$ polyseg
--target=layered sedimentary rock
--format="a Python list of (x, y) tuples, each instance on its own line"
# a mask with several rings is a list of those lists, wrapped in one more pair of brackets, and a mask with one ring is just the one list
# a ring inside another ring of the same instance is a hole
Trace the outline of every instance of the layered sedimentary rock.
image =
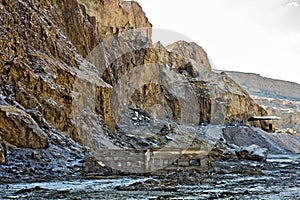
[(46, 148), (48, 145), (48, 136), (40, 128), (37, 123), (33, 120), (31, 116), (17, 108), (10, 106), (0, 106), (0, 134), (4, 140), (18, 147), (37, 148)]
[(79, 140), (78, 132), (75, 127), (77, 126), (73, 119), (73, 97), (77, 94), (73, 89), (77, 81), (88, 88), (92, 81), (93, 88), (96, 85), (100, 103), (96, 109), (100, 116), (110, 124), (110, 109), (107, 105), (110, 100), (111, 87), (103, 82), (88, 66), (89, 65), (82, 56), (86, 56), (99, 41), (110, 35), (117, 33), (116, 29), (126, 28), (125, 29), (150, 26), (149, 22), (143, 17), (141, 8), (134, 2), (105, 1), (82, 2), (68, 0), (70, 1), (2, 1), (1, 6), (1, 33), (3, 37), (1, 41), (1, 87), (2, 93), (12, 105), (20, 104), (24, 109), (39, 113), (39, 117), (44, 119), (77, 140)]
[(200, 123), (226, 124), (235, 123), (246, 123), (247, 119), (252, 115), (265, 115), (266, 111), (260, 107), (251, 99), (246, 91), (224, 73), (213, 72), (211, 69), (208, 58), (204, 50), (199, 46), (193, 43), (189, 43), (181, 41), (168, 46), (168, 49), (173, 52), (177, 52), (184, 57), (186, 62), (188, 62), (183, 69), (181, 68), (179, 72), (185, 74), (193, 87), (198, 98), (200, 109)]
[[(98, 43), (106, 37), (124, 29), (150, 26), (140, 7), (135, 2), (101, 1), (49, 1), (1, 1), (0, 8), (1, 17), (0, 22), (1, 36), (0, 71), (1, 77), (0, 81), (1, 125), (1, 136), (11, 147), (7, 156), (7, 161), (12, 164), (1, 171), (13, 174), (22, 172), (19, 168), (15, 170), (13, 165), (19, 162), (28, 162), (28, 168), (32, 164), (30, 160), (38, 160), (34, 157), (20, 155), (19, 150), (29, 155), (32, 151), (40, 155), (40, 162), (45, 173), (51, 174), (67, 172), (66, 174), (74, 173), (72, 166), (49, 171), (47, 167), (49, 163), (53, 165), (62, 160), (74, 160), (74, 163), (83, 157), (83, 150), (78, 148), (73, 152), (79, 155), (74, 157), (68, 151), (76, 146), (74, 142), (70, 142), (63, 148), (63, 137), (56, 136), (63, 133), (84, 145), (85, 143), (108, 147), (115, 147), (109, 139), (107, 126), (114, 130), (114, 125), (111, 121), (111, 113), (110, 100), (112, 87), (101, 80), (93, 66), (88, 62), (84, 58)], [(79, 88), (95, 88), (94, 97), (90, 101)], [(92, 102), (92, 113), (85, 116), (80, 108), (82, 101), (85, 105)], [(46, 148), (46, 154), (29, 148)], [(53, 153), (62, 154), (59, 158), (53, 158)], [(39, 170), (33, 170), (31, 174), (39, 174)], [(29, 149), (23, 150), (14, 147), (23, 147)], [(92, 16), (94, 12), (98, 16)]]
[[(27, 148), (22, 158), (35, 160), (37, 154), (40, 160), (48, 160), (43, 165), (47, 166), (51, 165), (52, 150), (57, 154), (54, 159), (60, 162), (69, 156), (72, 164), (83, 158), (83, 151), (76, 142), (85, 147), (87, 152), (97, 153), (98, 148), (145, 148), (166, 146), (185, 148), (192, 144), (199, 124), (203, 123), (220, 124), (245, 124), (250, 115), (265, 115), (266, 111), (253, 102), (247, 93), (225, 74), (212, 72), (207, 56), (204, 50), (196, 44), (179, 41), (165, 48), (159, 43), (151, 44), (151, 25), (139, 5), (133, 2), (103, 0), (99, 1), (73, 0), (60, 1), (56, 0), (23, 0), (13, 1), (3, 0), (0, 5), (1, 18), (0, 63), (0, 121), (0, 135), (10, 146), (8, 160), (14, 160), (20, 153), (20, 148)], [(67, 173), (78, 172), (78, 165), (74, 164), (68, 168)], [(79, 156), (71, 154), (73, 147)], [(31, 150), (39, 148), (46, 150)], [(15, 168), (14, 173), (20, 168)]]

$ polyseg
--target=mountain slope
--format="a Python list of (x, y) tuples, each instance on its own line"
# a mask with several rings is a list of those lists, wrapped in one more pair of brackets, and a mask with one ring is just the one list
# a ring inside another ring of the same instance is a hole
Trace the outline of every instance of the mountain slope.
[(300, 101), (300, 85), (296, 83), (292, 82), (285, 81), (272, 79), (260, 76), (260, 75), (252, 73), (247, 73), (228, 71), (223, 71), (227, 74), (235, 81), (239, 84), (252, 95), (255, 96), (265, 97), (277, 99), (285, 99), (289, 100)]
[[(300, 131), (300, 85), (296, 83), (278, 80), (262, 77), (260, 75), (248, 73), (236, 72), (232, 72), (226, 71), (224, 72), (239, 84), (246, 90), (254, 97), (255, 102), (262, 106), (268, 111), (269, 115), (275, 115), (280, 117), (281, 119), (273, 123), (279, 128), (284, 129), (288, 128), (293, 129), (299, 133)], [(291, 129), (290, 132), (294, 132)]]
[[(246, 124), (249, 117), (253, 115), (265, 115), (266, 111), (253, 101), (247, 92), (225, 74), (212, 72), (204, 49), (195, 44), (181, 41), (167, 47), (151, 43), (151, 25), (138, 3), (115, 0), (88, 1), (84, 0), (68, 0), (64, 1), (54, 0), (19, 0), (15, 1), (3, 0), (0, 5), (1, 38), (0, 43), (0, 123), (1, 164), (1, 179), (12, 176), (32, 178), (41, 176), (52, 177), (78, 175), (87, 156), (96, 156), (100, 149), (114, 149), (131, 148), (140, 149), (168, 147), (187, 148), (192, 145), (200, 149), (202, 140), (195, 140), (195, 135), (199, 130), (199, 124)], [(21, 168), (25, 162), (26, 168)]]

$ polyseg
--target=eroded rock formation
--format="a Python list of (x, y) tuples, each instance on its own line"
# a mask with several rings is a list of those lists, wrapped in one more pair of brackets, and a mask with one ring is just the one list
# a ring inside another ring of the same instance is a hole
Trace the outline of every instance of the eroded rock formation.
[[(86, 153), (96, 153), (98, 148), (141, 148), (160, 147), (164, 145), (183, 148), (187, 147), (192, 143), (199, 124), (203, 123), (220, 124), (244, 123), (252, 115), (265, 115), (266, 111), (257, 105), (242, 88), (225, 74), (212, 72), (207, 56), (204, 50), (196, 44), (179, 41), (165, 48), (159, 43), (151, 44), (151, 25), (139, 5), (135, 2), (103, 0), (99, 1), (73, 0), (60, 1), (56, 0), (19, 0), (15, 1), (3, 0), (0, 4), (0, 28), (1, 32), (0, 49), (0, 135), (10, 146), (6, 161), (11, 163), (18, 156), (22, 159), (39, 160), (42, 164), (41, 169), (51, 174), (59, 173), (68, 174), (79, 171), (77, 162), (82, 162), (84, 156), (83, 149), (78, 143), (86, 148)], [(61, 167), (61, 162), (69, 157), (71, 163), (65, 171), (61, 169), (52, 173), (50, 169), (51, 159), (55, 159), (54, 165)], [(12, 169), (8, 165), (7, 172), (18, 172), (18, 166)], [(20, 148), (26, 148), (22, 154)]]
[(4, 140), (18, 147), (37, 148), (46, 148), (48, 145), (48, 137), (40, 128), (37, 123), (33, 120), (31, 116), (25, 112), (21, 110), (11, 106), (0, 106), (0, 134)]

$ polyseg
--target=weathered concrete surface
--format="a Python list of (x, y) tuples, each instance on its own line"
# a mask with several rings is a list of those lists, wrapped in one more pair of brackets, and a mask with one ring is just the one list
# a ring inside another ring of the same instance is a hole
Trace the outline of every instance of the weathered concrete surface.
[[(209, 157), (210, 150), (199, 150), (202, 148), (193, 149), (165, 148), (160, 149), (153, 149), (141, 150), (133, 149), (129, 150), (115, 149), (105, 149), (98, 151), (95, 156), (98, 161), (92, 160), (86, 160), (84, 168), (84, 175), (88, 177), (92, 175), (95, 176), (100, 176), (120, 174), (154, 174), (162, 173), (166, 174), (170, 171), (183, 170), (188, 170), (195, 169), (199, 171), (203, 171), (211, 169), (211, 161)], [(99, 168), (112, 168), (111, 172), (101, 173)]]

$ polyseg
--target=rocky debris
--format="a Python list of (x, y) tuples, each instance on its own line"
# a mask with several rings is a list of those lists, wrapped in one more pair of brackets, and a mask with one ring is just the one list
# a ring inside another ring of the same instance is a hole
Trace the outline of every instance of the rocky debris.
[(276, 133), (289, 134), (297, 136), (299, 136), (299, 132), (298, 134), (297, 131), (294, 130), (289, 128), (285, 129), (278, 129), (278, 127), (275, 131)]
[(208, 171), (201, 172), (195, 169), (191, 169), (193, 170), (180, 170), (172, 172), (163, 177), (162, 176), (163, 180), (162, 179), (161, 184), (166, 184), (170, 186), (168, 187), (172, 187), (175, 188), (181, 185), (190, 185), (205, 184), (205, 177), (209, 177), (212, 171), (212, 169), (206, 170)]
[(4, 164), (6, 161), (6, 150), (5, 145), (1, 137), (0, 138), (0, 164)]
[(82, 174), (82, 166), (86, 155), (83, 148), (78, 144), (70, 138), (59, 132), (52, 127), (50, 127), (49, 142), (49, 146), (45, 149), (40, 149), (18, 148), (9, 144), (6, 145), (6, 162), (4, 165), (0, 165), (0, 180), (3, 182), (10, 182), (27, 181), (31, 181), (36, 180), (43, 181), (51, 179), (55, 179), (75, 177), (80, 177)]
[[(286, 153), (288, 150), (283, 147), (282, 144), (278, 143), (279, 140), (276, 141), (271, 139), (273, 133), (268, 133), (258, 128), (244, 126), (240, 127), (233, 126), (229, 126), (222, 129), (222, 136), (226, 141), (229, 144), (233, 144), (239, 147), (245, 146), (249, 146), (253, 144), (255, 144), (261, 147), (267, 148), (270, 153)], [(295, 137), (296, 141), (300, 139)]]
[(298, 135), (278, 133), (269, 133), (264, 131), (259, 128), (255, 127), (243, 126), (235, 126), (213, 125), (207, 125), (201, 127), (195, 136), (195, 140), (202, 141), (202, 147), (205, 140), (211, 147), (207, 146), (205, 149), (210, 152), (210, 156), (216, 160), (224, 160), (237, 159), (237, 155), (236, 152), (239, 152), (241, 147), (246, 147), (255, 144), (263, 148), (266, 148), (270, 154), (277, 154), (296, 153), (300, 153), (300, 138)]
[(97, 176), (104, 176), (119, 175), (122, 173), (112, 168), (106, 167), (102, 162), (98, 160), (93, 156), (90, 155), (86, 157), (83, 164), (82, 172), (84, 177), (87, 178), (94, 178)]
[(134, 125), (140, 126), (144, 126), (149, 124), (150, 122), (150, 118), (149, 114), (139, 109), (137, 109), (131, 108), (131, 110), (130, 114), (132, 118), (130, 118), (134, 121)]
[[(259, 146), (255, 144), (253, 144), (249, 146), (241, 146), (240, 144), (236, 143), (232, 143), (233, 141), (229, 138), (225, 136), (223, 139), (222, 136), (219, 141), (216, 141), (214, 146), (209, 153), (209, 157), (210, 157), (215, 161), (222, 161), (228, 160), (243, 159), (257, 161), (265, 161), (267, 157), (268, 152), (268, 148), (262, 148)], [(228, 138), (228, 141), (225, 139), (224, 138)]]
[(223, 142), (222, 137), (219, 143), (218, 141), (214, 146), (209, 153), (209, 157), (210, 157), (214, 160), (222, 160), (237, 159), (236, 150), (239, 147), (235, 146), (233, 147), (229, 145), (224, 141)]
[(256, 161), (265, 161), (267, 157), (268, 151), (268, 149), (267, 148), (263, 148), (257, 145), (254, 144), (247, 147), (241, 147), (241, 149), (240, 150), (236, 152), (238, 158), (240, 159), (244, 159)]
[(300, 138), (299, 134), (295, 135), (291, 134), (275, 133), (268, 133), (267, 135), (269, 139), (277, 145), (289, 152), (296, 153), (300, 153)]
[(28, 148), (44, 148), (48, 147), (48, 138), (47, 134), (42, 131), (37, 123), (33, 120), (31, 116), (21, 110), (16, 108), (12, 106), (0, 106), (0, 134), (4, 140), (15, 146), (19, 147)]
[(39, 186), (36, 186), (32, 188), (21, 189), (15, 192), (16, 195), (21, 194), (33, 192), (37, 192), (42, 191), (44, 192), (48, 190), (46, 189), (44, 189)]
[(161, 190), (166, 188), (162, 188), (161, 185), (160, 181), (153, 179), (148, 179), (144, 181), (141, 181), (135, 182), (126, 186), (116, 186), (115, 189), (118, 190), (132, 191), (139, 190), (153, 190), (151, 191), (157, 190)]

